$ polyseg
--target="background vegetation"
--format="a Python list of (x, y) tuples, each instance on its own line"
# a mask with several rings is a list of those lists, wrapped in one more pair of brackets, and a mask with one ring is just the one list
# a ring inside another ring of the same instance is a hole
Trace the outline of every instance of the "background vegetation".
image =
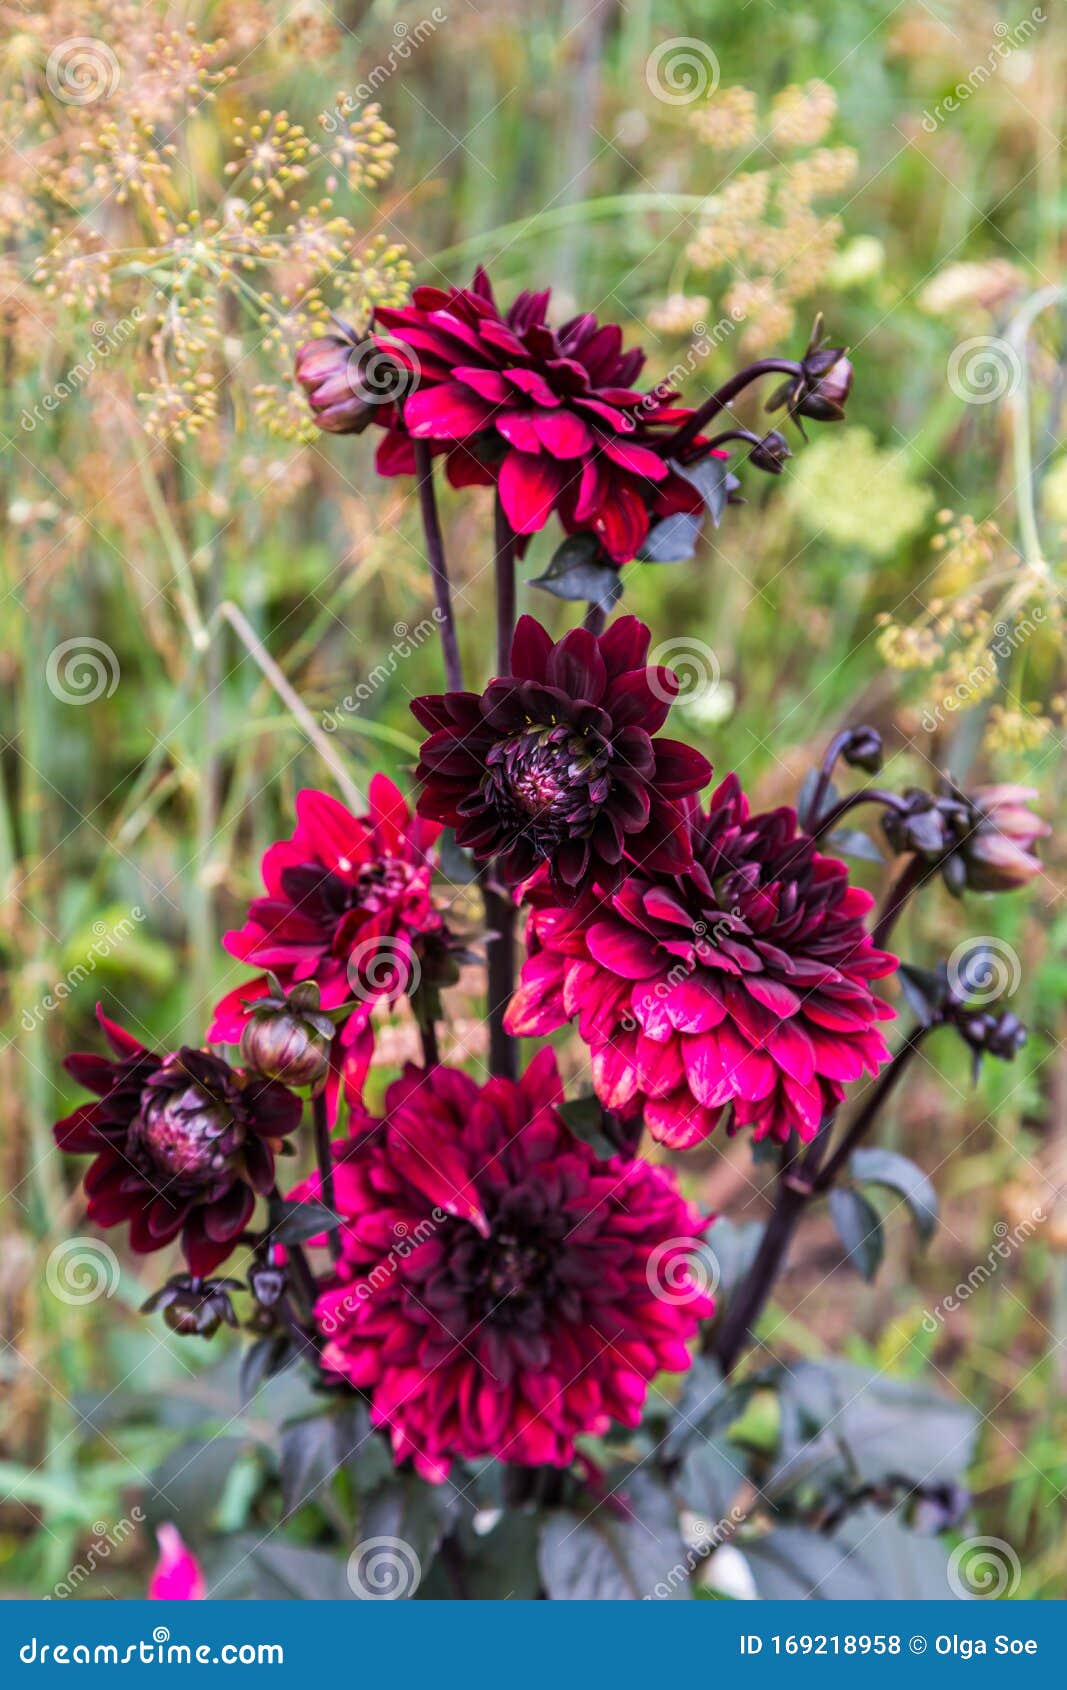
[[(0, 1073), (5, 1103), (0, 1145), (0, 1576), (12, 1594), (52, 1591), (102, 1530), (128, 1519), (149, 1475), (191, 1434), (228, 1429), (195, 1471), (220, 1525), (242, 1526), (277, 1445), (272, 1423), (233, 1416), (235, 1361), (223, 1337), (199, 1347), (135, 1313), (159, 1271), (121, 1253), (118, 1282), (90, 1304), (55, 1292), (56, 1248), (83, 1231), (81, 1193), (51, 1147), (51, 1122), (73, 1102), (61, 1056), (91, 1043), (97, 996), (149, 1039), (200, 1038), (208, 1006), (233, 980), (217, 942), (257, 887), (260, 852), (288, 823), (298, 787), (409, 772), (414, 748), (407, 699), (439, 681), (439, 651), (416, 633), (432, 604), (409, 485), (374, 480), (371, 439), (307, 439), (287, 381), (292, 349), (327, 307), (357, 317), (417, 279), (462, 278), (485, 261), (500, 293), (553, 284), (558, 316), (586, 308), (620, 323), (693, 398), (731, 369), (741, 342), (800, 351), (816, 304), (858, 371), (847, 422), (802, 446), (780, 482), (753, 484), (694, 566), (626, 569), (627, 601), (662, 638), (682, 627), (698, 653), (685, 726), (722, 774), (734, 767), (762, 803), (785, 802), (841, 721), (873, 719), (888, 737), (894, 778), (928, 781), (932, 771), (1032, 782), (1048, 819), (1062, 823), (1063, 749), (1058, 588), (1066, 562), (1067, 458), (1062, 437), (1064, 18), (984, 3), (830, 0), (805, 8), (676, 0), (467, 0), (146, 5), (55, 0), (33, 15), (4, 5), (0, 246), (3, 467), (0, 473)], [(761, 1334), (786, 1358), (834, 1352), (965, 1395), (983, 1415), (974, 1486), (980, 1528), (1016, 1546), (1024, 1596), (1060, 1596), (1067, 1570), (1061, 1503), (1067, 1484), (1067, 1088), (1062, 828), (1040, 879), (1020, 897), (960, 907), (935, 888), (902, 937), (920, 963), (990, 930), (1019, 968), (1013, 1006), (1033, 1029), (1013, 1067), (989, 1066), (975, 1090), (958, 1051), (933, 1041), (895, 1104), (890, 1142), (917, 1158), (941, 1192), (944, 1222), (926, 1255), (894, 1217), (886, 1265), (870, 1287), (843, 1268), (828, 1226), (805, 1231)], [(659, 98), (647, 71), (659, 44), (682, 36), (713, 47), (722, 87), (753, 91), (756, 134), (700, 133), (697, 101)], [(491, 651), (486, 506), (444, 504), (468, 673), (487, 673)], [(723, 1144), (688, 1171), (694, 1192), (738, 1219), (761, 1213), (747, 1146)], [(139, 1525), (79, 1594), (139, 1593), (154, 1546)], [(984, 679), (972, 673), (1008, 598), (1013, 617), (1040, 603), (1046, 620)], [(82, 37), (107, 47), (97, 95), (71, 99), (54, 51)], [(1042, 1219), (952, 1315), (924, 1315), (1035, 1210)], [(838, 104), (789, 142), (774, 97), (816, 78)], [(742, 176), (768, 170), (777, 212), (741, 197), (707, 206)], [(847, 147), (856, 157), (823, 163), (825, 195), (805, 201), (796, 161)], [(813, 202), (817, 239), (753, 256)], [(975, 340), (1017, 353), (993, 352), (992, 389), (958, 349)], [(527, 589), (524, 604), (562, 630), (567, 607)], [(693, 351), (735, 300), (748, 311)], [(789, 282), (751, 294), (767, 271)]]

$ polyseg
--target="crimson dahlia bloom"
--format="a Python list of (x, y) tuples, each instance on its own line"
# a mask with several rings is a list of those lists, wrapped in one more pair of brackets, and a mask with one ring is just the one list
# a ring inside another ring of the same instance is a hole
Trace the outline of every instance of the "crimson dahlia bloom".
[[(374, 1048), (369, 1016), (376, 1001), (394, 1001), (416, 977), (419, 943), (443, 933), (443, 922), (431, 899), (432, 847), (441, 829), (413, 817), (395, 785), (378, 773), (369, 784), (369, 813), (358, 818), (327, 794), (305, 789), (296, 798), (297, 826), (290, 838), (270, 846), (261, 863), (266, 895), (253, 900), (245, 925), (223, 938), (228, 951), (243, 962), (270, 971), (286, 991), (302, 981), (316, 981), (323, 1011), (354, 1001), (336, 1041), (348, 1096), (358, 1095)], [(239, 1044), (250, 1015), (245, 1003), (270, 995), (270, 984), (264, 975), (234, 989), (218, 1002), (208, 1040)]]
[(181, 1233), (182, 1248), (193, 1275), (208, 1276), (231, 1253), (236, 1238), (250, 1220), (257, 1195), (265, 1195), (274, 1185), (274, 1152), (301, 1123), (302, 1101), (279, 1083), (243, 1073), (207, 1051), (185, 1048), (163, 1056), (152, 1053), (98, 1010), (99, 1023), (118, 1060), (88, 1053), (67, 1057), (66, 1069), (100, 1100), (80, 1107), (55, 1125), (55, 1139), (62, 1151), (96, 1156), (85, 1177), (89, 1219), (106, 1228), (129, 1221), (131, 1247), (142, 1254), (161, 1248)]
[[(554, 1107), (563, 1099), (553, 1055), (545, 1049), (518, 1083), (496, 1078), (481, 1087), (457, 1069), (409, 1070), (388, 1090), (385, 1120), (363, 1120), (355, 1137), (334, 1146), (336, 1208), (343, 1217), (341, 1258), (315, 1309), (326, 1369), (370, 1396), (372, 1423), (389, 1429), (396, 1461), (412, 1456), (417, 1472), (435, 1483), (446, 1477), (452, 1460), (492, 1457), (525, 1465), (566, 1465), (574, 1458), (576, 1437), (606, 1433), (612, 1420), (636, 1426), (650, 1379), (661, 1370), (682, 1371), (691, 1363), (687, 1344), (712, 1308), (691, 1255), (706, 1224), (677, 1194), (673, 1173), (620, 1155), (603, 1162), (571, 1134)], [(296, 1200), (320, 1197), (317, 1174), (290, 1195)]]
[(604, 1107), (631, 1115), (642, 1109), (653, 1136), (675, 1149), (689, 1148), (709, 1135), (727, 1104), (733, 1107), (732, 1130), (751, 1126), (754, 1138), (810, 1139), (849, 1081), (878, 1070), (889, 1054), (876, 1024), (895, 1012), (871, 992), (869, 981), (892, 972), (897, 959), (874, 948), (862, 920), (874, 902), (868, 893), (850, 885), (844, 864), (819, 854), (788, 807), (753, 816), (733, 774), (716, 789), (707, 814), (694, 819), (694, 865), (677, 877), (638, 870), (611, 896), (592, 892), (571, 909), (556, 908), (542, 892), (529, 926), (530, 953), (506, 1022), (514, 1034), (542, 1035), (577, 1015), (580, 1034), (591, 1048), (594, 1087)]
[(420, 750), (418, 813), (455, 827), (457, 841), (481, 860), (498, 855), (505, 880), (515, 886), (544, 864), (557, 898), (571, 900), (587, 882), (616, 883), (634, 862), (656, 868), (682, 870), (692, 858), (684, 800), (707, 782), (712, 770), (704, 756), (679, 742), (651, 738), (666, 719), (678, 683), (671, 670), (645, 667), (650, 631), (633, 616), (618, 618), (601, 636), (576, 628), (557, 643), (533, 617), (523, 616), (516, 630), (511, 654), (512, 676), (493, 680), (483, 695), (457, 692), (414, 700), (411, 710), (430, 734)]
[(555, 330), (547, 322), (550, 291), (521, 293), (504, 314), (498, 308), (486, 273), (479, 267), (470, 288), (417, 287), (410, 307), (377, 310), (378, 345), (411, 373), (412, 390), (401, 404), (377, 407), (374, 419), (389, 430), (377, 454), (377, 468), (384, 476), (415, 472), (414, 440), (426, 441), (434, 454), (446, 453), (448, 478), (454, 486), (496, 485), (513, 531), (524, 537), (542, 529), (554, 511), (568, 532), (592, 532), (614, 564), (626, 563), (640, 550), (653, 518), (681, 510), (700, 512), (703, 501), (692, 485), (668, 466), (662, 449), (693, 412), (674, 406), (674, 394), (633, 388), (645, 360), (639, 348), (623, 353), (621, 329), (582, 313)]

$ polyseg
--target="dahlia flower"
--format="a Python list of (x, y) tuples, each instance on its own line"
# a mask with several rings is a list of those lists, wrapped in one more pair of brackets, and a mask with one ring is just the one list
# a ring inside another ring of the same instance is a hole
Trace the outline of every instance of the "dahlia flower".
[(642, 1109), (652, 1136), (676, 1149), (689, 1148), (709, 1135), (727, 1105), (733, 1105), (732, 1130), (751, 1126), (754, 1138), (812, 1139), (821, 1120), (862, 1072), (875, 1073), (889, 1054), (875, 1024), (895, 1013), (870, 990), (870, 981), (895, 969), (895, 958), (874, 948), (862, 922), (873, 901), (868, 893), (850, 885), (844, 864), (819, 854), (787, 808), (753, 816), (733, 774), (714, 793), (708, 813), (693, 819), (694, 865), (676, 877), (638, 867), (615, 893), (590, 892), (572, 908), (553, 907), (548, 894), (536, 889), (528, 936), (530, 952), (505, 1022), (512, 1034), (544, 1035), (577, 1014), (580, 1035), (590, 1045), (595, 1092), (605, 1107), (632, 1116)]
[[(409, 307), (377, 310), (378, 345), (411, 374), (411, 391), (399, 404), (378, 406), (373, 419), (389, 430), (378, 451), (377, 468), (384, 476), (415, 472), (413, 440), (425, 440), (434, 454), (445, 453), (448, 478), (454, 486), (496, 485), (511, 528), (521, 537), (540, 531), (555, 511), (568, 533), (591, 532), (614, 564), (624, 564), (638, 553), (654, 517), (703, 509), (702, 495), (664, 460), (670, 436), (693, 412), (673, 406), (674, 394), (633, 388), (645, 358), (638, 348), (622, 353), (622, 330), (583, 313), (555, 330), (546, 322), (550, 292), (522, 292), (502, 315), (484, 270), (479, 267), (469, 288), (418, 287)], [(315, 371), (330, 361), (320, 352)], [(328, 404), (322, 426), (331, 426)]]
[(276, 1082), (243, 1073), (207, 1051), (186, 1048), (164, 1055), (153, 1054), (98, 1010), (98, 1019), (117, 1061), (88, 1052), (66, 1058), (67, 1070), (100, 1100), (80, 1107), (55, 1125), (55, 1139), (62, 1151), (96, 1156), (85, 1177), (89, 1219), (106, 1228), (129, 1221), (131, 1248), (144, 1254), (163, 1247), (180, 1233), (183, 1252), (194, 1276), (207, 1276), (231, 1253), (236, 1239), (251, 1217), (257, 1195), (266, 1195), (274, 1184), (274, 1153), (301, 1122), (301, 1099)]
[[(604, 1434), (613, 1420), (634, 1427), (653, 1375), (689, 1368), (688, 1342), (712, 1308), (695, 1255), (705, 1222), (679, 1197), (673, 1173), (621, 1155), (603, 1161), (572, 1135), (555, 1109), (563, 1098), (553, 1055), (544, 1049), (518, 1082), (494, 1078), (481, 1087), (458, 1069), (408, 1070), (387, 1092), (384, 1120), (362, 1119), (354, 1137), (334, 1145), (334, 1183), (343, 1253), (315, 1308), (326, 1370), (369, 1396), (372, 1423), (389, 1429), (396, 1462), (412, 1456), (416, 1470), (431, 1482), (444, 1480), (452, 1460), (491, 1457), (525, 1465), (568, 1465), (578, 1436)], [(317, 1174), (290, 1194), (293, 1200), (319, 1199)]]
[(934, 794), (913, 788), (904, 793), (900, 807), (886, 811), (881, 821), (889, 843), (898, 851), (914, 853), (939, 870), (949, 890), (958, 895), (965, 889), (992, 892), (1018, 889), (1041, 871), (1041, 862), (1032, 850), (1038, 839), (1049, 835), (1051, 827), (1026, 807), (1037, 795), (1036, 789), (1012, 784), (993, 785), (964, 793), (945, 780)]
[(557, 898), (570, 901), (588, 882), (617, 883), (634, 862), (656, 869), (681, 870), (692, 860), (684, 800), (708, 781), (712, 770), (704, 756), (679, 742), (651, 738), (663, 724), (679, 684), (669, 669), (645, 667), (650, 631), (633, 616), (618, 618), (601, 636), (576, 628), (557, 643), (533, 617), (523, 616), (516, 629), (511, 656), (512, 676), (493, 680), (483, 695), (456, 692), (414, 700), (411, 710), (430, 734), (420, 750), (418, 813), (455, 827), (457, 841), (481, 860), (498, 856), (504, 880), (515, 886), (544, 864)]
[[(305, 789), (296, 798), (297, 826), (290, 838), (270, 846), (261, 863), (266, 895), (252, 901), (245, 926), (224, 936), (226, 950), (243, 962), (269, 971), (285, 991), (304, 981), (315, 981), (324, 1012), (353, 1002), (335, 1042), (348, 1095), (358, 1095), (374, 1048), (369, 1016), (376, 1001), (395, 1001), (419, 976), (419, 944), (443, 935), (443, 922), (430, 897), (431, 849), (441, 829), (412, 817), (398, 789), (380, 773), (369, 784), (369, 813), (359, 818), (325, 793)], [(250, 1016), (248, 1004), (272, 994), (266, 973), (228, 993), (216, 1006), (209, 1041), (240, 1043)]]
[(160, 1553), (149, 1584), (147, 1595), (149, 1599), (170, 1600), (201, 1600), (206, 1598), (207, 1590), (205, 1577), (199, 1561), (185, 1543), (176, 1527), (170, 1523), (163, 1523), (157, 1529), (156, 1535)]

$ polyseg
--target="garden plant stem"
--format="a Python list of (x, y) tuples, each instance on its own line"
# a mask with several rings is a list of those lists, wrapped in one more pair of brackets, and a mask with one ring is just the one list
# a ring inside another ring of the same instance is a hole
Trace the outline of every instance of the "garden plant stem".
[[(317, 1164), (321, 1183), (322, 1202), (330, 1209), (336, 1213), (334, 1177), (329, 1126), (325, 1091), (319, 1091), (313, 1099), (314, 1138)], [(327, 1241), (331, 1257), (335, 1262), (343, 1252), (338, 1230), (334, 1228), (327, 1233)]]
[(447, 689), (451, 691), (462, 691), (462, 671), (451, 596), (451, 591), (434, 487), (432, 458), (427, 443), (417, 440), (414, 445), (420, 509), (428, 560), (430, 565), (440, 630)]

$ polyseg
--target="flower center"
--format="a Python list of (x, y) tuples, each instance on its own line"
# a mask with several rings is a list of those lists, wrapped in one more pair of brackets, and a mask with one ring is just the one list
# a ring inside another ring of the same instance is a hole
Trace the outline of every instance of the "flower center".
[(606, 770), (610, 761), (610, 749), (592, 735), (577, 733), (570, 726), (535, 726), (498, 743), (490, 750), (483, 788), (494, 793), (500, 806), (517, 826), (532, 834), (535, 844), (548, 849), (564, 837), (588, 832), (611, 786)]
[(199, 1185), (208, 1183), (225, 1168), (233, 1147), (232, 1130), (235, 1124), (229, 1110), (220, 1103), (213, 1103), (193, 1084), (184, 1090), (162, 1098), (149, 1087), (142, 1096), (139, 1138), (156, 1168), (161, 1172), (185, 1184)]

